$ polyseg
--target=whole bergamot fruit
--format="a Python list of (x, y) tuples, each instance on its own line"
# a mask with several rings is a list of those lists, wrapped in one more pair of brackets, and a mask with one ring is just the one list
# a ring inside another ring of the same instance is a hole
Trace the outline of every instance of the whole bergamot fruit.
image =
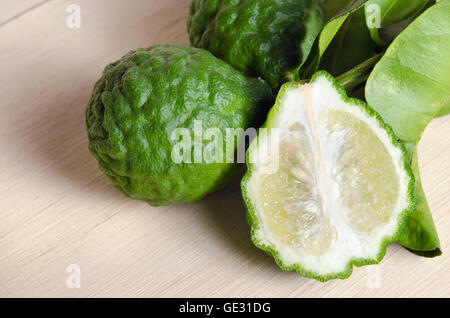
[(251, 76), (260, 76), (270, 83), (275, 90), (284, 82), (298, 79), (298, 70), (305, 61), (317, 36), (324, 24), (324, 14), (319, 0), (192, 0), (187, 25), (191, 43), (194, 46), (206, 49), (218, 57), (223, 59), (237, 69)]
[[(100, 169), (110, 178), (115, 186), (130, 197), (146, 201), (154, 206), (193, 202), (224, 186), (238, 171), (239, 165), (225, 158), (226, 146), (235, 135), (225, 133), (226, 129), (243, 128), (258, 125), (264, 118), (273, 96), (269, 85), (260, 79), (246, 77), (205, 50), (173, 45), (156, 45), (148, 48), (132, 51), (118, 61), (107, 66), (101, 79), (96, 83), (86, 111), (86, 122), (89, 141), (89, 150), (98, 161)], [(232, 143), (234, 152), (238, 142)], [(208, 128), (214, 129), (206, 136)], [(219, 156), (222, 147), (224, 156)]]

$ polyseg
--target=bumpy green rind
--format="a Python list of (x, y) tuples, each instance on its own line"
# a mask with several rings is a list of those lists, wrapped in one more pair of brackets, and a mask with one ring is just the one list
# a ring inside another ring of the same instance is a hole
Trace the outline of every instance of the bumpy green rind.
[[(334, 77), (324, 71), (319, 71), (312, 77), (311, 83), (320, 77), (324, 77), (331, 82), (342, 98), (346, 103), (362, 109), (369, 115), (377, 120), (379, 126), (387, 132), (391, 139), (392, 144), (401, 150), (403, 154), (403, 161), (404, 169), (407, 173), (410, 179), (407, 192), (409, 204), (409, 207), (400, 214), (400, 220), (396, 230), (391, 236), (385, 238), (381, 243), (376, 257), (372, 259), (353, 259), (349, 261), (344, 271), (340, 272), (323, 275), (306, 270), (299, 264), (295, 264), (291, 266), (284, 264), (277, 250), (273, 247), (262, 243), (256, 238), (255, 233), (261, 226), (259, 220), (256, 215), (256, 207), (252, 200), (251, 196), (247, 191), (247, 185), (255, 168), (255, 164), (251, 163), (249, 159), (250, 153), (256, 150), (257, 144), (257, 139), (252, 142), (247, 152), (247, 171), (241, 182), (241, 187), (243, 199), (247, 209), (247, 219), (251, 228), (251, 239), (255, 246), (266, 252), (273, 257), (276, 263), (282, 270), (287, 271), (295, 270), (299, 275), (317, 280), (323, 282), (333, 279), (344, 279), (349, 277), (353, 270), (353, 266), (361, 266), (373, 264), (378, 264), (382, 259), (386, 252), (387, 245), (397, 241), (401, 234), (408, 216), (415, 208), (416, 204), (414, 196), (414, 176), (409, 165), (407, 151), (404, 145), (395, 135), (391, 127), (386, 124), (378, 114), (365, 103), (358, 99), (348, 97), (344, 89), (340, 87)], [(299, 83), (291, 82), (283, 85), (280, 90), (275, 103), (268, 115), (266, 122), (262, 127), (269, 128), (276, 115), (280, 111), (282, 97), (288, 88), (294, 88), (298, 87)]]
[(187, 27), (192, 45), (209, 50), (215, 55), (223, 59), (237, 69), (251, 76), (260, 76), (270, 83), (275, 90), (283, 83), (289, 80), (298, 80), (298, 70), (306, 59), (317, 36), (324, 24), (324, 14), (319, 0), (231, 0), (227, 1), (215, 0), (191, 0), (190, 11), (187, 23)]
[[(110, 178), (115, 186), (128, 196), (145, 201), (155, 206), (192, 202), (200, 199), (206, 195), (223, 187), (241, 167), (236, 163), (206, 163), (204, 159), (200, 163), (174, 163), (171, 155), (173, 147), (182, 139), (172, 140), (172, 134), (176, 128), (187, 128), (194, 143), (194, 120), (202, 120), (203, 133), (209, 128), (219, 128), (223, 135), (224, 157), (226, 144), (225, 128), (244, 128), (260, 124), (273, 100), (270, 86), (261, 80), (246, 77), (205, 50), (173, 45), (157, 45), (132, 51), (118, 61), (107, 66), (101, 78), (95, 85), (92, 96), (86, 110), (86, 122), (90, 152), (98, 160), (100, 169)], [(194, 162), (194, 145), (192, 145), (190, 159)], [(205, 152), (205, 145), (213, 140), (200, 141)]]

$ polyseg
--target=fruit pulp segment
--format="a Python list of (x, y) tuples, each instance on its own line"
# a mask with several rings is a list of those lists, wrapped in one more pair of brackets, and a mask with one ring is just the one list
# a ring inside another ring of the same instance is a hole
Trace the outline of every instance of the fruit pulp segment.
[[(340, 241), (345, 241), (347, 237), (368, 237), (374, 230), (388, 223), (399, 193), (399, 183), (392, 158), (385, 146), (367, 123), (348, 112), (334, 109), (330, 107), (319, 114), (315, 123), (301, 121), (291, 124), (280, 137), (279, 154), (279, 170), (275, 173), (260, 175), (258, 183), (258, 195), (262, 204), (263, 222), (281, 243), (299, 249), (307, 255), (319, 256), (324, 254)], [(354, 232), (348, 236), (347, 230)]]

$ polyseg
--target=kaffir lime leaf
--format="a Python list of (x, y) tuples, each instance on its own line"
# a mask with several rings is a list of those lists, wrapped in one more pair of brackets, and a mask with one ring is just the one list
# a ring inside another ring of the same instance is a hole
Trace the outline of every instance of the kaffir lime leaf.
[[(408, 164), (404, 147), (378, 115), (363, 102), (348, 98), (329, 73), (319, 72), (309, 84), (289, 83), (282, 86), (275, 105), (270, 112), (265, 127), (269, 130), (253, 141), (248, 151), (248, 171), (242, 182), (242, 190), (248, 213), (252, 239), (255, 245), (273, 255), (278, 265), (285, 270), (296, 270), (299, 274), (323, 281), (334, 278), (345, 278), (351, 274), (353, 265), (359, 266), (379, 262), (385, 254), (386, 246), (397, 239), (408, 214), (414, 207), (413, 190), (414, 180)], [(275, 140), (276, 146), (267, 144)]]
[(324, 24), (324, 15), (319, 0), (232, 0), (228, 1), (208, 0), (192, 0), (187, 25), (191, 45), (209, 50), (215, 55), (223, 59), (237, 69), (251, 76), (260, 76), (270, 83), (273, 88), (277, 88), (285, 81), (298, 79), (298, 69), (305, 61), (317, 36)]
[[(154, 206), (197, 201), (208, 194), (223, 187), (233, 176), (239, 167), (234, 161), (227, 162), (225, 156), (227, 141), (226, 128), (245, 128), (258, 124), (265, 115), (268, 106), (273, 101), (270, 86), (261, 80), (246, 77), (206, 51), (189, 47), (170, 45), (157, 45), (151, 47), (130, 52), (118, 61), (107, 66), (102, 77), (96, 84), (86, 111), (86, 120), (90, 151), (99, 162), (99, 166), (112, 181), (114, 185), (130, 197), (146, 201)], [(183, 150), (189, 152), (182, 162), (173, 161), (174, 146), (178, 144), (181, 135), (173, 135), (175, 130), (184, 128), (188, 133), (187, 137), (192, 138), (192, 147)], [(220, 133), (208, 139), (203, 135), (196, 133), (194, 129), (206, 131), (209, 127)], [(224, 148), (223, 157), (217, 158), (217, 147), (210, 147), (211, 142)]]

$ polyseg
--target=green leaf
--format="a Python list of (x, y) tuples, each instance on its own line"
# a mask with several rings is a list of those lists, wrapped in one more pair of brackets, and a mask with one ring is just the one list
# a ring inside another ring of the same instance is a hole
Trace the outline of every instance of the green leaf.
[(300, 78), (303, 79), (310, 79), (317, 70), (320, 64), (323, 55), (330, 44), (344, 23), (351, 14), (357, 10), (361, 9), (367, 0), (359, 0), (355, 1), (350, 1), (348, 5), (344, 9), (339, 12), (337, 16), (329, 21), (322, 30), (313, 47), (310, 55), (304, 67), (301, 71)]
[(366, 97), (369, 103), (393, 128), (398, 137), (404, 141), (418, 141), (424, 130), (432, 118), (441, 111), (442, 107), (448, 104), (450, 93), (450, 1), (446, 0), (438, 3), (426, 11), (400, 34), (389, 47), (381, 60), (375, 67), (366, 85)]
[(438, 117), (450, 114), (450, 98), (448, 98), (443, 104), (443, 105), (440, 112), (435, 116)]
[(342, 13), (345, 9), (354, 4), (355, 0), (333, 0), (329, 1), (324, 1), (324, 4), (323, 4), (327, 19), (328, 20), (340, 14), (338, 13)]
[[(306, 61), (317, 37), (323, 27), (324, 23), (324, 18), (323, 13), (320, 6), (318, 2), (312, 2), (308, 12), (307, 18), (304, 22), (305, 31), (305, 35), (303, 39), (300, 44), (300, 52), (302, 52), (302, 58), (298, 66), (295, 71), (297, 77), (300, 69)], [(298, 81), (298, 78), (293, 79)]]
[(444, 106), (448, 109), (450, 94), (450, 21), (450, 0), (444, 0), (429, 8), (403, 31), (392, 43), (381, 60), (375, 67), (366, 84), (366, 98), (370, 106), (377, 111), (392, 128), (398, 137), (410, 147), (413, 158), (412, 163), (415, 168), (415, 176), (417, 181), (416, 194), (419, 205), (416, 211), (408, 220), (400, 244), (422, 255), (430, 252), (428, 256), (438, 256), (439, 242), (429, 209), (421, 186), (416, 155), (412, 146), (419, 142), (421, 135), (432, 118), (441, 113)]
[(386, 46), (389, 44), (379, 37), (379, 29), (395, 24), (413, 17), (420, 13), (431, 0), (369, 0), (365, 6), (365, 12), (367, 24), (369, 28), (371, 36), (376, 43), (381, 46)]
[(349, 70), (360, 63), (375, 55), (376, 51), (376, 46), (372, 40), (371, 36), (366, 24), (364, 10), (356, 10), (354, 13), (349, 15), (329, 45), (322, 57), (319, 69), (321, 70), (325, 70), (334, 76), (338, 76)]
[(416, 199), (417, 207), (409, 216), (404, 229), (398, 241), (402, 245), (406, 247), (412, 252), (421, 256), (428, 257), (433, 257), (441, 255), (440, 242), (437, 233), (424, 192), (421, 182), (420, 177), (417, 153), (417, 143), (412, 142), (405, 144), (411, 158), (411, 167), (415, 177), (414, 194)]

